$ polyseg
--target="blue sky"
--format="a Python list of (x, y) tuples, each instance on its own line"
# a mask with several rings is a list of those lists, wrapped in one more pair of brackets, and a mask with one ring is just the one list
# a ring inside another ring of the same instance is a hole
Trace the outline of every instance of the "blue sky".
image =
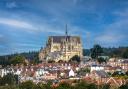
[(89, 48), (93, 46), (93, 44), (99, 44), (104, 47), (113, 47), (124, 46), (128, 46), (128, 0), (0, 0), (0, 55), (2, 55), (20, 52), (36, 51), (40, 50), (40, 48), (45, 46), (48, 36), (53, 35), (64, 35), (65, 33), (65, 26), (67, 23), (68, 27), (68, 31), (70, 35), (76, 35), (81, 36), (84, 48)]

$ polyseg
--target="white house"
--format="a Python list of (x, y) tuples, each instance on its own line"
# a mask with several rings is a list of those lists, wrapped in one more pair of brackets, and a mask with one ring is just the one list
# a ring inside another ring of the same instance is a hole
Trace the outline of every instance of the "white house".
[(71, 69), (69, 72), (69, 77), (74, 77), (75, 75), (74, 71)]
[(95, 70), (97, 71), (102, 70), (104, 70), (104, 67), (100, 65), (92, 65), (91, 68), (91, 72)]
[(34, 76), (38, 76), (36, 77), (41, 76), (45, 74), (48, 74), (48, 71), (44, 71), (46, 70), (39, 68), (41, 69), (37, 69), (35, 73), (36, 75)]
[(2, 77), (8, 74), (9, 73), (14, 73), (14, 70), (11, 68), (3, 68), (1, 69), (0, 70), (0, 76)]

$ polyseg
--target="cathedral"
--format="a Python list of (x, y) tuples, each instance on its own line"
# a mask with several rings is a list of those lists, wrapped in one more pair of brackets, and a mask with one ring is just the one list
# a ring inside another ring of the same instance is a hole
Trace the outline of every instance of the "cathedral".
[(47, 39), (46, 47), (42, 48), (41, 49), (39, 53), (39, 60), (42, 61), (46, 62), (50, 61), (59, 62), (59, 61), (68, 62), (72, 57), (77, 55), (78, 56), (81, 58), (83, 53), (82, 50), (82, 45), (81, 38), (78, 36), (69, 36), (67, 30), (67, 28), (64, 36), (49, 36), (48, 41)]

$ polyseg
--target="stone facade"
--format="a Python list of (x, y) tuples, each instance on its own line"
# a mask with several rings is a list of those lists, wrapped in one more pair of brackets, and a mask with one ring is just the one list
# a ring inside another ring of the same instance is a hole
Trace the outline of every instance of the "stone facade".
[(54, 60), (56, 62), (60, 61), (64, 61), (68, 62), (70, 59), (71, 58), (76, 55), (78, 55), (81, 59), (82, 55), (82, 45), (81, 38), (78, 36), (49, 36), (46, 46), (46, 47), (41, 49), (39, 55), (39, 59), (42, 61)]

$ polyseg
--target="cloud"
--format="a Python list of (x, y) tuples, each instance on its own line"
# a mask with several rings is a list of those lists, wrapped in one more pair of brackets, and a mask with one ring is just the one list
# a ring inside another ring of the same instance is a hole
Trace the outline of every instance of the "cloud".
[[(37, 22), (32, 22), (32, 23), (25, 21), (21, 20), (23, 21), (20, 20), (8, 18), (0, 18), (0, 24), (7, 26), (7, 25), (13, 27), (18, 28), (17, 32), (18, 30), (22, 30), (26, 32), (37, 33), (45, 32), (46, 33), (55, 33), (59, 35), (60, 34), (64, 34), (65, 32), (65, 27), (63, 22), (63, 26), (61, 22), (61, 25), (56, 25), (47, 23), (47, 21), (44, 21), (40, 23), (42, 24), (37, 24), (40, 22), (35, 23)], [(76, 32), (76, 30), (78, 30), (82, 29), (76, 26), (70, 25), (73, 30), (71, 30), (72, 32), (72, 34)], [(10, 30), (14, 30), (16, 29), (10, 28)]]
[(121, 35), (117, 34), (107, 33), (106, 34), (96, 37), (95, 41), (96, 40), (98, 42), (108, 44), (116, 43), (123, 39), (122, 33)]
[(124, 8), (117, 9), (112, 12), (112, 16), (113, 15), (115, 19), (109, 24), (105, 24), (104, 28), (100, 34), (96, 36), (98, 37), (95, 38), (95, 42), (96, 41), (103, 44), (104, 45), (112, 46), (116, 46), (123, 45), (121, 46), (125, 45), (128, 45), (128, 35), (127, 37), (128, 31), (128, 8), (126, 7)]
[[(2, 24), (8, 26), (6, 25), (18, 28), (19, 30), (23, 30), (27, 32), (47, 32), (58, 33), (62, 33), (62, 32), (58, 30), (58, 32), (56, 28), (49, 25), (45, 23), (40, 24), (40, 25), (28, 22), (15, 19), (11, 19), (7, 18), (9, 19), (5, 18), (0, 18), (0, 24)], [(16, 29), (11, 29), (11, 28), (9, 29), (14, 30)]]
[(128, 26), (128, 18), (126, 19), (127, 18), (123, 19), (119, 19), (119, 17), (116, 21), (111, 24), (105, 26), (105, 28), (103, 32), (100, 32), (102, 33), (98, 35), (95, 39), (95, 41), (100, 43), (104, 45), (112, 46), (127, 45), (128, 45), (128, 38), (127, 33), (128, 35), (128, 28), (127, 30)]
[(13, 19), (1, 18), (0, 19), (0, 24), (8, 25), (11, 26), (21, 28), (29, 29), (30, 30), (34, 30), (35, 28), (33, 25), (27, 22)]
[(18, 7), (17, 6), (16, 2), (8, 2), (7, 4), (6, 2), (6, 7), (11, 9), (12, 8)]

